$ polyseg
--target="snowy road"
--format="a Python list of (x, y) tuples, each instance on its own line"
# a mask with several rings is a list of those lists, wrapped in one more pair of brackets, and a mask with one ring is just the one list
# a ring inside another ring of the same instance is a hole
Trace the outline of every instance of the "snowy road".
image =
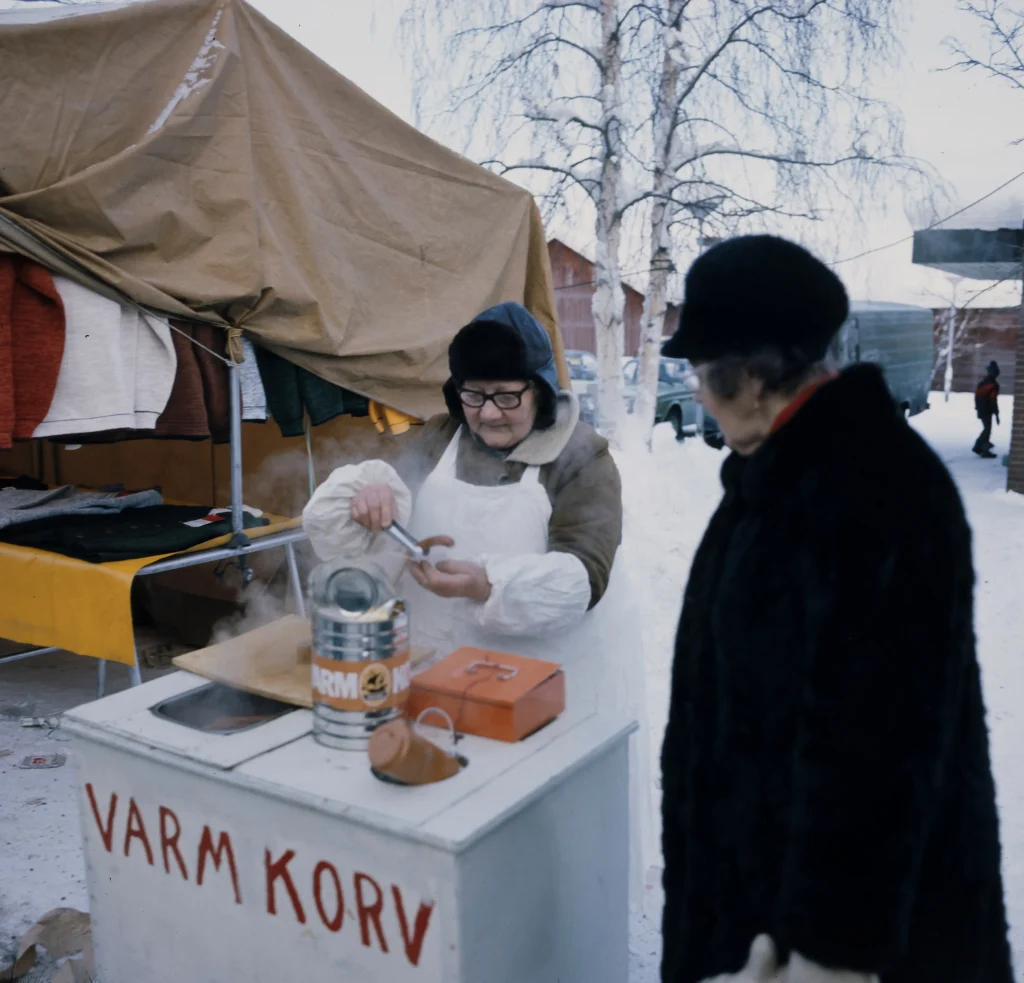
[[(1018, 979), (1024, 981), (1024, 801), (1024, 597), (1020, 585), (1024, 567), (1024, 497), (1005, 493), (1006, 471), (999, 461), (982, 461), (969, 452), (977, 433), (970, 396), (955, 396), (949, 405), (933, 394), (932, 409), (914, 421), (951, 468), (962, 491), (975, 534), (975, 552), (978, 575), (978, 631), (1002, 816), (1007, 895)], [(723, 456), (692, 440), (678, 446), (668, 426), (657, 431), (654, 455), (620, 455), (627, 506), (626, 543), (629, 566), (643, 574), (634, 584), (644, 636), (652, 751), (655, 762), (666, 717), (672, 643), (683, 589), (692, 555), (721, 493), (717, 475)], [(17, 724), (20, 702), (10, 694), (42, 693), (44, 667), (29, 661), (0, 668), (0, 748), (15, 752), (0, 759), (0, 848), (3, 876), (0, 880), (0, 951), (34, 919), (58, 904), (87, 908), (70, 766), (47, 772), (21, 771), (14, 766), (24, 753), (66, 749), (49, 741), (41, 731), (25, 731)], [(87, 699), (92, 682), (91, 664), (72, 657), (56, 657), (44, 680), (48, 688), (35, 712), (53, 712)], [(651, 888), (648, 915), (633, 922), (630, 983), (657, 983), (659, 901), (657, 886)], [(999, 454), (1005, 453), (1011, 409), (1008, 400), (1002, 409), (1004, 424), (995, 434)]]

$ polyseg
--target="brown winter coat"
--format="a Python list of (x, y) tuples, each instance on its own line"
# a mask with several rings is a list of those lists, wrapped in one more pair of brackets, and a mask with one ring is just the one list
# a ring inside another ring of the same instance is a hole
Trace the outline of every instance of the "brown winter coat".
[[(520, 482), (528, 466), (540, 466), (540, 481), (553, 505), (548, 537), (548, 551), (569, 553), (579, 558), (587, 571), (591, 586), (591, 607), (595, 606), (605, 592), (622, 532), (622, 503), (620, 477), (606, 441), (589, 425), (579, 421), (578, 406), (571, 394), (560, 393), (555, 424), (547, 430), (537, 430), (507, 455), (487, 448), (464, 426), (461, 433), (457, 466), (457, 479), (474, 485), (493, 486)], [(445, 413), (431, 418), (403, 448), (394, 466), (415, 497), (422, 483), (438, 463), (461, 423)]]

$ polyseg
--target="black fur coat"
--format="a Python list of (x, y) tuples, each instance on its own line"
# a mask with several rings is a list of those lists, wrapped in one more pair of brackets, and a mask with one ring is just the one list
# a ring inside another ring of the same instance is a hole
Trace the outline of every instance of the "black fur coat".
[(771, 934), (785, 958), (791, 950), (827, 967), (877, 973), (885, 983), (1012, 983), (1000, 867), (999, 831), (979, 670), (974, 646), (971, 536), (957, 490), (945, 466), (899, 415), (878, 369), (859, 365), (823, 387), (751, 458), (729, 457), (723, 467), (724, 496), (694, 560), (677, 637), (669, 721), (662, 754), (665, 885), (663, 972), (664, 983), (689, 983), (742, 969), (754, 936)]

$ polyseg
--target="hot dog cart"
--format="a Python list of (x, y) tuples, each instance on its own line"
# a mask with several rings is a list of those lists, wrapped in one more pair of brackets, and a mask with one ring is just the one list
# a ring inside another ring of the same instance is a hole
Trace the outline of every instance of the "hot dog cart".
[[(63, 726), (74, 735), (97, 968), (102, 983), (278, 983), (282, 980), (419, 981), (426, 983), (619, 983), (627, 978), (628, 886), (628, 739), (635, 725), (573, 704), (542, 730), (515, 744), (467, 736), (457, 746), (468, 764), (451, 779), (419, 787), (392, 786), (371, 774), (366, 755), (323, 746), (311, 738), (312, 713), (301, 708), (261, 715), (260, 706), (224, 708), (224, 689), (190, 672), (179, 672), (68, 712)], [(188, 719), (204, 708), (232, 719), (198, 730)]]

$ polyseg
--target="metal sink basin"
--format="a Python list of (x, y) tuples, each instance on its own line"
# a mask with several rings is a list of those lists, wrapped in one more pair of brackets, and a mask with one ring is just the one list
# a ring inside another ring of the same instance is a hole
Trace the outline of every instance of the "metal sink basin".
[(212, 683), (164, 700), (151, 707), (151, 712), (157, 716), (204, 733), (227, 735), (239, 733), (280, 717), (297, 709), (292, 705), (218, 683)]

